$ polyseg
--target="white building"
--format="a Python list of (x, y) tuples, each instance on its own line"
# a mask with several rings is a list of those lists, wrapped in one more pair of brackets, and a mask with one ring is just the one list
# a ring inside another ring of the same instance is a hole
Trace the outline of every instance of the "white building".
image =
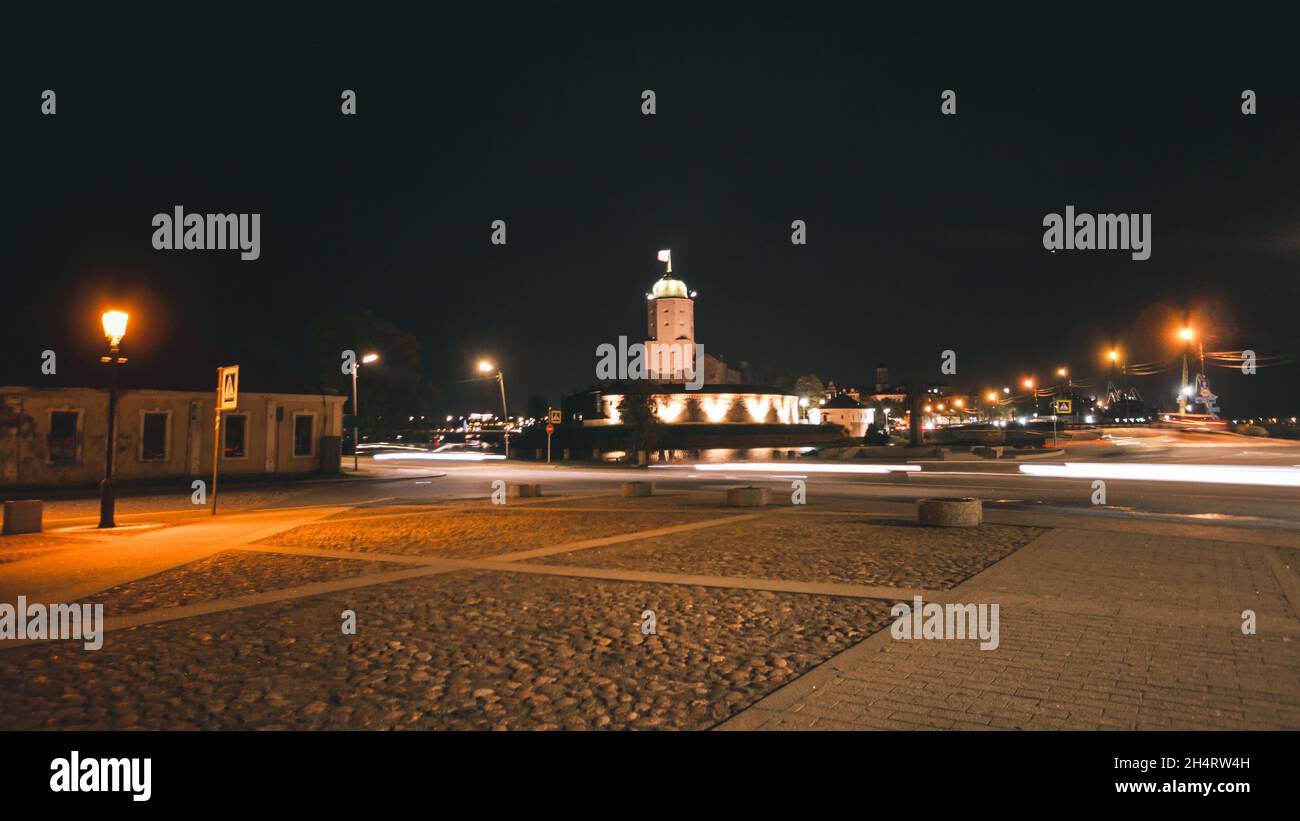
[(849, 437), (858, 438), (865, 436), (867, 429), (874, 421), (875, 410), (864, 406), (846, 394), (838, 394), (817, 407), (810, 408), (808, 412), (809, 420), (814, 424), (830, 423), (844, 427)]

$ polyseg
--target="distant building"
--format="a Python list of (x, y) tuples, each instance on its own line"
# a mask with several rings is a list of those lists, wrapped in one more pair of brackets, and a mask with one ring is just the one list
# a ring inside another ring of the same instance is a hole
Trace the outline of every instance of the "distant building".
[(864, 406), (847, 394), (842, 393), (827, 400), (818, 406), (809, 408), (808, 413), (810, 421), (814, 424), (835, 424), (844, 428), (850, 437), (859, 438), (864, 436), (869, 425), (874, 422), (875, 410)]
[[(799, 424), (798, 397), (770, 387), (745, 383), (747, 367), (733, 368), (720, 358), (704, 352), (701, 364), (703, 381), (698, 390), (689, 390), (697, 363), (693, 294), (681, 280), (666, 272), (647, 295), (647, 318), (648, 338), (645, 344), (648, 378), (655, 383), (653, 397), (659, 421), (669, 425), (698, 424)], [(608, 426), (621, 424), (618, 407), (627, 388), (614, 384), (565, 397), (563, 401), (564, 419), (587, 426)]]
[[(0, 487), (89, 485), (103, 478), (106, 457), (108, 390), (87, 388), (0, 387)], [(292, 474), (339, 471), (344, 396), (330, 395), (240, 392), (238, 409), (222, 413), (221, 474)], [(180, 478), (212, 478), (215, 393), (162, 390), (126, 389), (118, 391), (115, 477), (123, 481)]]
[(702, 363), (696, 363), (696, 347), (693, 295), (683, 281), (666, 272), (653, 286), (647, 302), (647, 318), (648, 338), (645, 344), (649, 378), (656, 381), (687, 382), (697, 366), (703, 368), (703, 381), (710, 384), (738, 384), (744, 381), (744, 375), (740, 370), (729, 367), (725, 361), (705, 351)]

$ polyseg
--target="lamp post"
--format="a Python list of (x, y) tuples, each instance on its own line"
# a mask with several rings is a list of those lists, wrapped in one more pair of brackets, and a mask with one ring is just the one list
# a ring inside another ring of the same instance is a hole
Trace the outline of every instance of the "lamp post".
[(372, 353), (363, 356), (359, 362), (354, 362), (352, 368), (352, 382), (353, 394), (352, 398), (354, 449), (354, 471), (358, 470), (359, 450), (359, 415), (357, 381), (357, 373), (362, 362), (368, 364), (378, 360), (378, 354)]
[(1112, 373), (1112, 381), (1115, 375), (1114, 371), (1117, 366), (1124, 375), (1121, 410), (1116, 411), (1112, 411), (1112, 416), (1129, 417), (1129, 380), (1126, 363), (1120, 363), (1120, 352), (1116, 349), (1111, 349), (1108, 354), (1108, 358), (1111, 363)]
[(128, 360), (120, 355), (120, 343), (125, 334), (129, 316), (125, 312), (110, 310), (101, 315), (102, 328), (109, 345), (109, 355), (100, 357), (100, 362), (110, 365), (110, 388), (107, 423), (105, 476), (101, 483), (100, 528), (115, 528), (115, 494), (114, 463), (116, 432), (115, 428), (118, 380), (118, 366)]
[(1179, 415), (1187, 413), (1188, 385), (1188, 364), (1187, 360), (1191, 342), (1195, 335), (1193, 329), (1189, 327), (1184, 327), (1179, 332), (1179, 337), (1185, 342), (1182, 360), (1182, 371), (1178, 394), (1179, 400)]
[(478, 370), (482, 373), (491, 373), (495, 370), (495, 377), (499, 385), (502, 403), (504, 428), (503, 429), (505, 458), (509, 459), (509, 417), (504, 386), (504, 380), (502, 371), (486, 360), (481, 360), (478, 364)]

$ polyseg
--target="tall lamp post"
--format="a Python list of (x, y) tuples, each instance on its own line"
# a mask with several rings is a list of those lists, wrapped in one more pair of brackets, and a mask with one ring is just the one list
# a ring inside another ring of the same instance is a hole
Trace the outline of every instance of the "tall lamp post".
[(110, 310), (101, 315), (102, 328), (109, 345), (109, 354), (100, 358), (100, 362), (110, 365), (110, 388), (107, 423), (105, 476), (101, 483), (100, 528), (115, 528), (115, 494), (114, 461), (116, 438), (116, 412), (118, 381), (118, 366), (126, 362), (128, 358), (120, 356), (120, 342), (124, 337), (128, 321), (128, 314), (122, 311)]
[(1120, 411), (1112, 411), (1112, 416), (1118, 416), (1129, 417), (1129, 383), (1126, 363), (1120, 364), (1120, 352), (1116, 349), (1111, 349), (1107, 355), (1110, 362), (1112, 371), (1111, 376), (1113, 381), (1116, 375), (1115, 371), (1117, 368), (1123, 372), (1124, 379), (1123, 382), (1122, 403)]
[(1179, 398), (1179, 414), (1187, 414), (1188, 398), (1190, 394), (1188, 383), (1188, 354), (1190, 350), (1190, 344), (1195, 335), (1191, 327), (1184, 327), (1179, 332), (1179, 336), (1185, 343), (1182, 359), (1182, 371), (1178, 394)]
[(368, 364), (378, 360), (378, 354), (372, 353), (363, 356), (359, 362), (354, 362), (352, 368), (352, 398), (354, 449), (354, 471), (358, 470), (359, 448), (359, 414), (357, 384), (357, 373), (362, 363)]
[(509, 417), (504, 386), (504, 380), (502, 371), (494, 366), (489, 360), (481, 360), (478, 364), (478, 370), (482, 373), (488, 374), (495, 371), (495, 377), (499, 385), (503, 410), (503, 418), (505, 426), (503, 430), (505, 457), (509, 459), (509, 435), (508, 431), (509, 423)]

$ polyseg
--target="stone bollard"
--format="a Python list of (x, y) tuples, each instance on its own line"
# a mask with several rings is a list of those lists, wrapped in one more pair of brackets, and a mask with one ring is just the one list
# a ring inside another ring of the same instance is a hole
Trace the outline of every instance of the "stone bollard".
[(562, 452), (562, 459), (566, 461), (571, 459), (571, 448), (564, 448)]
[(767, 505), (769, 500), (769, 490), (765, 487), (747, 486), (727, 489), (727, 505), (744, 507), (763, 506)]
[(16, 500), (4, 502), (3, 507), (4, 516), (3, 531), (4, 535), (38, 532), (42, 531), (43, 504), (42, 500)]
[(508, 495), (512, 498), (535, 498), (542, 496), (542, 487), (540, 484), (518, 483), (510, 483), (508, 486)]
[(653, 495), (653, 482), (635, 481), (622, 483), (622, 497), (647, 497)]
[(917, 503), (918, 523), (924, 526), (959, 527), (972, 527), (982, 524), (982, 501), (976, 498), (950, 498), (946, 499), (920, 499)]

